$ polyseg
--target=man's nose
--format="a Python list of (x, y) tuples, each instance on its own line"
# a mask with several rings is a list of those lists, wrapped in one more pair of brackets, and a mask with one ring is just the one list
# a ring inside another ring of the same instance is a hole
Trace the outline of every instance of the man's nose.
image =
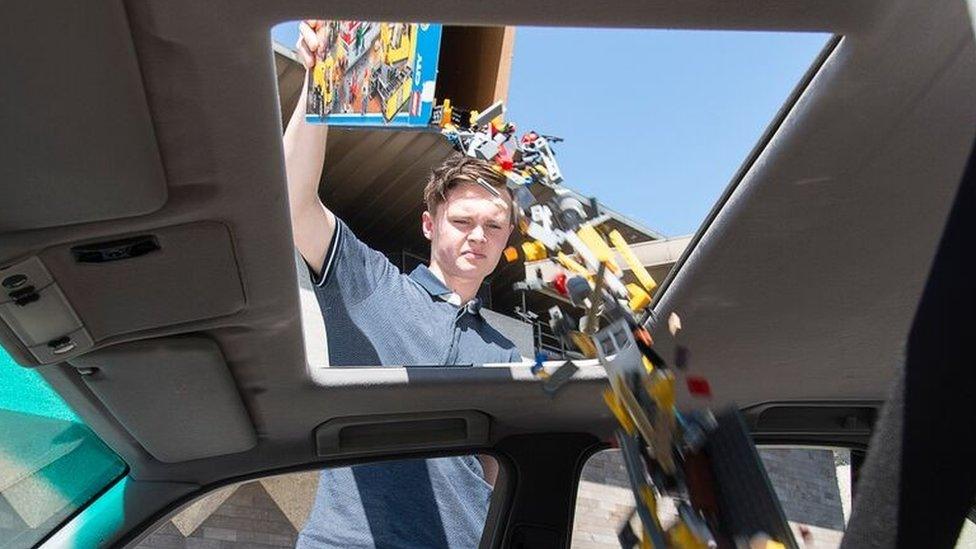
[(476, 224), (467, 237), (472, 240), (485, 241), (486, 237), (485, 232), (481, 224)]

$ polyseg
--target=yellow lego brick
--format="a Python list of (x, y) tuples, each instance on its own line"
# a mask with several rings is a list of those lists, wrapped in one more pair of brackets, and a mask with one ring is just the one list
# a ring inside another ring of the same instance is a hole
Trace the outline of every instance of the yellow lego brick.
[(622, 404), (616, 396), (611, 390), (608, 389), (604, 391), (603, 396), (604, 400), (608, 407), (614, 415), (621, 426), (628, 434), (633, 434), (635, 430), (635, 426), (624, 409)]
[(764, 534), (757, 534), (752, 537), (749, 542), (749, 549), (785, 549), (785, 545), (771, 539)]
[(575, 331), (570, 333), (570, 336), (585, 358), (595, 358), (597, 355), (597, 351), (595, 345), (590, 337), (580, 332)]
[(613, 230), (608, 235), (611, 242), (644, 288), (648, 292), (652, 294), (657, 285), (656, 282), (639, 260), (626, 242), (621, 234), (617, 230)]
[(526, 261), (535, 261), (545, 259), (548, 255), (545, 245), (536, 240), (534, 241), (529, 241), (525, 242), (521, 245)]
[[(659, 531), (661, 530), (661, 525), (658, 518), (658, 506), (656, 496), (652, 488), (648, 485), (644, 485), (639, 487), (638, 493), (642, 502), (649, 512), (654, 523), (652, 527)], [(643, 532), (643, 536), (641, 546), (643, 547), (646, 541), (648, 547), (653, 547), (650, 543), (651, 537), (647, 529), (651, 525), (644, 525)], [(656, 547), (653, 549), (665, 549)]]
[(450, 99), (444, 99), (442, 106), (442, 116), (440, 122), (440, 126), (444, 128), (450, 125), (453, 110), (451, 104)]
[[(638, 402), (635, 396), (622, 380), (619, 376), (612, 376), (609, 380), (614, 393), (636, 429), (646, 441), (651, 441), (656, 440), (654, 428), (650, 419), (645, 411)], [(659, 460), (666, 473), (671, 473), (673, 470), (673, 461), (667, 458), (664, 460)]]
[(657, 502), (653, 491), (650, 487), (645, 485), (640, 487), (639, 492), (641, 500), (651, 513), (652, 517), (657, 515)]
[(656, 375), (651, 375), (646, 384), (648, 391), (653, 399), (662, 409), (667, 410), (673, 409), (675, 404), (674, 387), (674, 377), (669, 371), (658, 370)]
[(636, 284), (630, 283), (626, 285), (626, 287), (630, 296), (629, 305), (632, 310), (636, 312), (640, 311), (647, 307), (650, 303), (651, 299), (650, 295), (640, 286)]
[(611, 271), (619, 275), (621, 271), (620, 267), (615, 262), (612, 250), (592, 225), (582, 225), (577, 232), (577, 235), (580, 239), (591, 251), (600, 263), (605, 263)]
[(678, 521), (667, 531), (668, 542), (671, 547), (678, 549), (707, 549), (708, 545), (698, 538), (684, 522)]
[(590, 275), (589, 271), (583, 266), (574, 260), (569, 256), (563, 252), (559, 252), (556, 257), (557, 261), (567, 269), (584, 277), (589, 277)]

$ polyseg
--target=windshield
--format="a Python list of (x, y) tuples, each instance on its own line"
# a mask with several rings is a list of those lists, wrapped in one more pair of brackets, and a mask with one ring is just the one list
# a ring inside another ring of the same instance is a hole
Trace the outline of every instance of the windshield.
[(68, 517), (84, 505), (125, 471), (125, 465), (81, 420), (35, 371), (20, 366), (0, 348), (0, 548), (27, 547), (36, 544)]

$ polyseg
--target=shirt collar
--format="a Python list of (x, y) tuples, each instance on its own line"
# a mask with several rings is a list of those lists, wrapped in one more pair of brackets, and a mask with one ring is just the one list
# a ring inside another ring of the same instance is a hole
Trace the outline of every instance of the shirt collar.
[[(419, 284), (431, 295), (458, 307), (461, 307), (460, 297), (450, 289), (446, 287), (442, 281), (424, 264), (420, 264), (409, 274), (410, 278)], [(480, 311), (481, 303), (479, 298), (475, 297), (465, 305), (467, 312), (474, 314), (480, 315)]]

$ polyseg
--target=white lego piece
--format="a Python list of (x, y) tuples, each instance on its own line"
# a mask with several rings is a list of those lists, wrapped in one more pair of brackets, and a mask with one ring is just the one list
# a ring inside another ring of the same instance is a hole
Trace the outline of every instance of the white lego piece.
[(542, 225), (545, 230), (552, 230), (552, 213), (548, 206), (539, 204), (531, 206), (530, 211), (532, 220)]
[(490, 123), (495, 118), (504, 114), (505, 110), (504, 101), (498, 101), (490, 106), (486, 109), (478, 114), (474, 124), (478, 126), (484, 126)]
[(567, 236), (566, 233), (556, 230), (548, 230), (538, 223), (533, 222), (529, 224), (527, 233), (530, 237), (543, 243), (549, 250), (556, 250)]

